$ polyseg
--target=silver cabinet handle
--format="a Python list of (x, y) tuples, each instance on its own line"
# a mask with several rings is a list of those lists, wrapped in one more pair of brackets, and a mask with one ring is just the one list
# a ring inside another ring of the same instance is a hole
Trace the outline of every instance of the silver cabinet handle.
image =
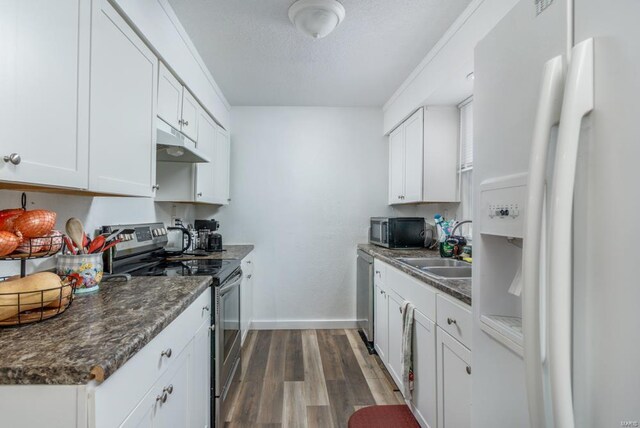
[(178, 120), (178, 124), (183, 125), (184, 123), (184, 122), (180, 117)]
[(156, 398), (156, 402), (166, 403), (167, 399), (168, 399), (168, 395), (166, 391), (167, 390), (163, 390), (162, 394), (157, 396)]
[(168, 392), (168, 394), (172, 394), (174, 389), (173, 385), (171, 383), (168, 387), (164, 388), (164, 391)]
[(215, 325), (213, 325), (209, 327), (209, 330), (215, 332)]
[(167, 349), (161, 352), (161, 357), (164, 357), (171, 358), (172, 354), (172, 350), (171, 348), (167, 348)]
[(381, 274), (382, 273), (378, 270), (376, 270), (375, 273), (380, 276)]
[(246, 262), (247, 264), (251, 264), (253, 262), (251, 260), (247, 260)]
[(203, 193), (202, 192), (198, 192), (197, 195), (198, 197), (202, 197), (203, 195)]
[(188, 126), (189, 125), (188, 121), (183, 121), (183, 125)]
[(210, 306), (208, 305), (204, 306), (203, 306), (202, 310), (203, 312), (206, 311), (210, 311)]
[(160, 186), (157, 184), (156, 184), (152, 186), (152, 189), (155, 190), (159, 190)]
[(402, 307), (399, 307), (399, 312), (402, 313)]
[(468, 375), (471, 375), (471, 367), (467, 365), (466, 367), (466, 371)]
[(452, 318), (447, 318), (447, 324), (449, 325), (456, 324), (457, 326), (457, 322), (456, 319)]
[(14, 165), (19, 165), (21, 161), (21, 158), (19, 154), (17, 153), (12, 153), (9, 155), (7, 155), (3, 157), (4, 162), (7, 163), (11, 163)]
[(247, 279), (251, 279), (252, 278), (252, 274), (249, 274), (247, 277)]

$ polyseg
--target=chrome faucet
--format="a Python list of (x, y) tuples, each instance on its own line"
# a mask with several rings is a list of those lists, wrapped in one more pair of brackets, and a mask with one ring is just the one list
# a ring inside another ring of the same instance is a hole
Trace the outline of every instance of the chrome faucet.
[(472, 220), (462, 220), (464, 221), (458, 222), (456, 223), (451, 232), (451, 236), (455, 236), (455, 233), (456, 231), (461, 225), (469, 223), (472, 223)]

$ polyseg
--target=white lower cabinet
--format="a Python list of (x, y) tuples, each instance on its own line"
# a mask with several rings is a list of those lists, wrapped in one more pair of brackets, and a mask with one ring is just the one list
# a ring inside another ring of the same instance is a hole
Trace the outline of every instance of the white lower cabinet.
[(162, 376), (145, 396), (135, 409), (119, 427), (125, 428), (158, 427), (182, 427), (197, 426), (189, 423), (190, 411), (190, 405), (189, 400), (196, 397), (191, 397), (189, 374), (192, 370), (193, 358), (193, 339), (176, 359), (170, 369)]
[(386, 364), (389, 346), (388, 341), (388, 309), (386, 292), (380, 283), (374, 283), (374, 345), (375, 349), (382, 361)]
[[(413, 331), (413, 358), (414, 386), (411, 399), (405, 400), (422, 427), (437, 428), (470, 428), (471, 400), (471, 351), (446, 331), (465, 341), (469, 340), (471, 318), (470, 307), (449, 297), (443, 297), (439, 291), (393, 267), (375, 260), (376, 275), (374, 279), (374, 336), (375, 348), (395, 382), (402, 392), (402, 336), (403, 328), (401, 308), (405, 300), (415, 305)], [(385, 278), (383, 285), (380, 278)]]
[(253, 318), (253, 283), (254, 265), (251, 255), (247, 255), (241, 262), (241, 267), (243, 274), (243, 276), (240, 288), (240, 316), (241, 338), (241, 343), (243, 345), (250, 328)]
[(471, 351), (438, 326), (437, 333), (437, 362), (438, 384), (438, 428), (467, 428), (471, 426)]
[(401, 308), (403, 301), (393, 290), (387, 290), (388, 316), (388, 347), (387, 367), (392, 377), (402, 391), (402, 336), (403, 326)]
[(414, 414), (422, 426), (436, 428), (437, 420), (436, 356), (436, 327), (435, 323), (420, 312), (416, 310), (414, 313), (414, 334), (413, 339), (414, 343), (413, 354), (414, 362), (413, 366), (414, 374), (414, 387), (410, 403), (408, 403)]
[(190, 426), (194, 428), (208, 428), (210, 423), (210, 407), (212, 356), (212, 332), (210, 328), (210, 322), (206, 321), (199, 328), (194, 338), (193, 355), (194, 364), (190, 373), (190, 387), (191, 415)]
[[(0, 402), (4, 403), (0, 426), (23, 427), (45, 426), (53, 428), (77, 427), (82, 428), (146, 427), (163, 428), (211, 428), (210, 421), (211, 332), (209, 328), (211, 319), (211, 289), (209, 288), (156, 336), (102, 383), (92, 382), (86, 385), (0, 385)], [(43, 409), (36, 412), (32, 409)]]

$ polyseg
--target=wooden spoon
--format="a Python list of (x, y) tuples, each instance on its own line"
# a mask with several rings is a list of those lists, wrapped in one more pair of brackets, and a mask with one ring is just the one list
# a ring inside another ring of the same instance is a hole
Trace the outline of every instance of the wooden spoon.
[(72, 240), (79, 252), (86, 255), (86, 250), (84, 246), (84, 228), (82, 223), (79, 219), (75, 218), (70, 218), (66, 223), (65, 229), (68, 236)]

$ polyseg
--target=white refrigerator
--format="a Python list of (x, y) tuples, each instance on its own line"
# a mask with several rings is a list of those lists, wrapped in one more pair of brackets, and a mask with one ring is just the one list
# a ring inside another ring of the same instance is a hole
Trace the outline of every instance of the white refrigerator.
[(635, 173), (640, 166), (640, 71), (640, 0), (521, 0), (476, 47), (474, 75), (474, 268), (473, 276), (472, 427), (592, 428), (640, 427), (640, 276), (634, 267), (639, 267), (640, 213), (640, 188)]

